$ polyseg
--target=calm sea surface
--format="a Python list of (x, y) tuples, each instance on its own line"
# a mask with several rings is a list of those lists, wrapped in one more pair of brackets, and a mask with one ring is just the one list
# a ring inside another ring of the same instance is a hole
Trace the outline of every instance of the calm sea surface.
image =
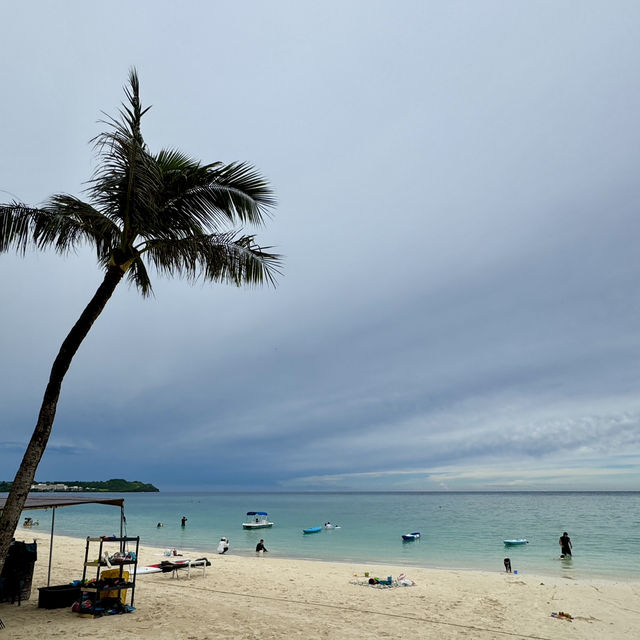
[[(143, 544), (182, 550), (197, 549), (213, 555), (221, 535), (230, 538), (232, 554), (250, 554), (261, 536), (272, 555), (360, 563), (388, 563), (406, 567), (411, 566), (493, 570), (503, 570), (503, 558), (510, 557), (513, 568), (521, 572), (555, 576), (640, 579), (640, 492), (588, 492), (572, 493), (533, 492), (515, 493), (171, 493), (124, 494), (128, 535), (139, 535)], [(56, 509), (54, 532), (79, 538), (119, 533), (119, 508), (101, 505), (83, 505)], [(246, 532), (241, 525), (249, 511), (267, 511), (274, 528)], [(566, 530), (573, 541), (574, 559), (559, 560), (558, 537)], [(50, 531), (51, 511), (23, 512), (39, 521), (38, 538)], [(301, 529), (323, 524), (329, 520), (342, 528), (305, 536)], [(528, 545), (506, 548), (502, 539), (528, 538)], [(402, 542), (401, 534), (418, 531), (423, 535), (419, 541)], [(180, 527), (181, 516), (189, 518), (186, 527)]]

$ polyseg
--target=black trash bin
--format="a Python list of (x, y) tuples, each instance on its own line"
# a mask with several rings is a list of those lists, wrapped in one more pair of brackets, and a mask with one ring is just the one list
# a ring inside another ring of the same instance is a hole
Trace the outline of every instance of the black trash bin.
[(19, 605), (22, 600), (30, 600), (34, 565), (37, 558), (37, 542), (27, 543), (20, 541), (12, 541), (0, 578), (0, 602), (9, 602), (14, 603), (17, 599)]

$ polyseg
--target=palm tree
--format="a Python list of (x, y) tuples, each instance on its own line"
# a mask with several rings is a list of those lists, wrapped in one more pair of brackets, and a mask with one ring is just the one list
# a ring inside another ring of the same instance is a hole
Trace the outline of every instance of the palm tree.
[(281, 257), (267, 252), (254, 243), (254, 235), (243, 235), (232, 227), (244, 224), (261, 225), (276, 202), (267, 181), (246, 163), (202, 164), (173, 149), (163, 150), (154, 155), (148, 150), (141, 133), (141, 118), (149, 110), (141, 107), (137, 72), (132, 68), (125, 92), (126, 98), (117, 118), (106, 117), (107, 131), (93, 139), (100, 163), (86, 189), (87, 202), (66, 194), (55, 195), (41, 208), (30, 207), (16, 201), (0, 205), (0, 253), (13, 249), (24, 255), (29, 247), (43, 250), (52, 248), (62, 255), (90, 244), (95, 250), (105, 278), (65, 339), (53, 364), (34, 431), (14, 480), (0, 520), (0, 570), (3, 563), (52, 429), (63, 379), (77, 350), (124, 276), (146, 297), (152, 292), (147, 266), (152, 266), (159, 274), (243, 285), (274, 284)]

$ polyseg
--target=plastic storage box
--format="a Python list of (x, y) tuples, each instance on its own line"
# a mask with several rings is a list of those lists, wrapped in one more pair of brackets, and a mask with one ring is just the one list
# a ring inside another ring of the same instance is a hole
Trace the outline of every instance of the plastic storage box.
[(41, 608), (53, 609), (57, 608), (70, 607), (76, 600), (80, 600), (81, 596), (81, 590), (79, 586), (67, 585), (58, 585), (60, 586), (39, 587), (39, 594), (38, 607)]

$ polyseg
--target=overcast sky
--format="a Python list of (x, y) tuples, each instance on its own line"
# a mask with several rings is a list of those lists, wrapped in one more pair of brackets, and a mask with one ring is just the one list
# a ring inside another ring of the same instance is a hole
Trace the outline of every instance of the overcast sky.
[[(279, 205), (256, 239), (286, 257), (277, 288), (249, 289), (154, 279), (154, 298), (144, 300), (123, 282), (82, 346), (65, 380), (52, 437), (36, 476), (39, 481), (123, 478), (155, 483), (160, 489), (373, 490), (640, 489), (640, 220), (640, 3), (620, 1), (358, 1), (183, 2), (153, 1), (93, 3), (0, 0), (3, 35), (0, 45), (1, 118), (0, 200), (41, 204), (53, 193), (81, 194), (97, 163), (89, 140), (104, 129), (102, 112), (117, 114), (131, 65), (139, 71), (143, 104), (152, 105), (142, 130), (151, 151), (174, 146), (205, 162), (248, 160), (272, 182)], [(53, 359), (64, 337), (103, 278), (90, 249), (65, 258), (50, 254), (0, 255), (0, 480), (12, 480), (31, 434)]]

